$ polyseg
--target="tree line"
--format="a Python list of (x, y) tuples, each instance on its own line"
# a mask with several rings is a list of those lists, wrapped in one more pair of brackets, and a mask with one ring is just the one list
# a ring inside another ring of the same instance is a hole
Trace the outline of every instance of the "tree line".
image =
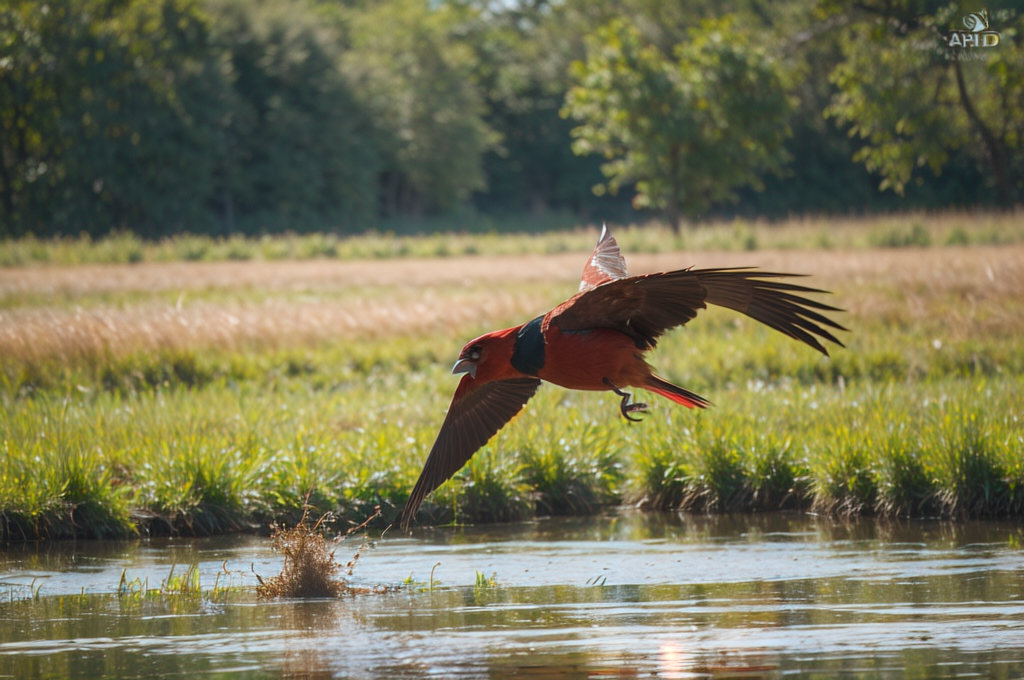
[[(1024, 21), (1010, 2), (990, 4), (985, 12), (927, 0), (804, 1), (522, 0), (0, 0), (0, 236), (101, 234), (124, 229), (152, 238), (185, 231), (216, 234), (327, 230), (347, 234), (461, 212), (539, 217), (554, 210), (582, 218), (630, 219), (638, 209), (675, 223), (726, 214), (769, 215), (982, 205), (1014, 206), (1024, 197)], [(994, 44), (950, 42), (951, 31), (970, 35), (982, 21)]]

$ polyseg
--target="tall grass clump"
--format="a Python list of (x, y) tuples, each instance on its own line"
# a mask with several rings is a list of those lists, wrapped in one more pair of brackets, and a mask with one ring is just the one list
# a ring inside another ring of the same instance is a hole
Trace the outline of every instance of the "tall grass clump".
[[(593, 513), (599, 508), (618, 501), (622, 495), (620, 489), (624, 476), (620, 443), (614, 435), (615, 430), (602, 421), (608, 416), (581, 409), (578, 402), (574, 405), (562, 394), (543, 395), (538, 407), (545, 411), (549, 406), (559, 417), (540, 421), (535, 419), (517, 436), (503, 446), (518, 455), (523, 481), (533, 492), (537, 513), (547, 515), (583, 515)], [(551, 403), (561, 399), (561, 404)]]
[(885, 516), (911, 517), (918, 516), (935, 516), (942, 513), (942, 507), (937, 494), (937, 477), (929, 468), (923, 455), (924, 447), (919, 440), (915, 441), (915, 433), (909, 431), (910, 423), (900, 422), (889, 426), (888, 437), (879, 443), (881, 448), (875, 473), (877, 477), (877, 489), (876, 512)]
[(633, 500), (642, 506), (654, 509), (700, 512), (728, 512), (796, 508), (808, 502), (807, 471), (801, 463), (793, 459), (788, 442), (778, 440), (772, 432), (762, 432), (756, 422), (737, 427), (735, 422), (698, 415), (691, 426), (681, 426), (676, 433), (672, 428), (673, 417), (667, 419), (668, 429), (660, 427), (653, 436), (638, 443), (639, 450), (635, 463)]
[(824, 448), (819, 454), (812, 469), (814, 507), (817, 511), (835, 515), (848, 516), (873, 513), (878, 504), (878, 471), (875, 466), (876, 460), (873, 455), (873, 446), (870, 437), (864, 437), (845, 428), (838, 428), (829, 439), (819, 444)]
[(447, 492), (441, 491), (438, 498), (447, 506), (446, 510), (460, 523), (483, 523), (519, 521), (532, 517), (531, 488), (523, 481), (519, 464), (513, 456), (499, 456), (493, 450), (479, 453), (473, 457), (464, 470), (459, 473), (456, 481)]
[[(1001, 443), (997, 437), (1001, 428), (993, 427), (986, 412), (973, 409), (955, 408), (945, 415), (939, 427), (936, 445), (940, 475), (938, 498), (946, 514), (955, 517), (991, 517), (1020, 515), (1024, 507), (1024, 489), (1018, 464), (1023, 450), (1007, 451), (1005, 444), (1010, 442), (1012, 438), (1005, 438)], [(1016, 475), (1011, 469), (1010, 458), (1018, 461)], [(1019, 432), (1016, 444), (1020, 444)]]
[[(640, 444), (634, 476), (634, 495), (648, 507), (708, 512), (783, 508), (811, 504), (817, 512), (840, 515), (927, 516), (959, 517), (1020, 516), (1022, 509), (1024, 426), (1015, 415), (1021, 404), (1018, 379), (985, 384), (988, 401), (978, 404), (975, 384), (959, 379), (926, 386), (891, 384), (883, 388), (869, 385), (839, 391), (779, 390), (772, 398), (786, 402), (783, 408), (765, 406), (765, 402), (734, 392), (735, 405), (721, 407), (722, 413), (702, 416), (702, 426), (681, 429), (677, 436)], [(777, 444), (779, 432), (785, 432), (800, 444)]]
[(147, 509), (150, 518), (149, 530), (154, 533), (179, 533), (202, 536), (233, 532), (250, 527), (249, 516), (251, 512), (251, 472), (254, 461), (246, 459), (240, 451), (209, 451), (197, 449), (194, 441), (178, 452), (171, 447), (163, 448), (158, 469), (147, 468), (140, 484), (139, 499)]
[(19, 413), (4, 433), (2, 445), (4, 454), (0, 467), (0, 542), (41, 538), (119, 538), (136, 535), (136, 528), (131, 516), (131, 489), (121, 483), (118, 473), (92, 447), (96, 442), (79, 437), (74, 423), (84, 415), (79, 405), (69, 398), (48, 397), (31, 413)]
[(927, 247), (932, 245), (932, 238), (928, 229), (920, 222), (915, 222), (908, 228), (901, 226), (891, 227), (884, 231), (872, 234), (870, 241), (872, 246), (895, 248), (908, 247)]

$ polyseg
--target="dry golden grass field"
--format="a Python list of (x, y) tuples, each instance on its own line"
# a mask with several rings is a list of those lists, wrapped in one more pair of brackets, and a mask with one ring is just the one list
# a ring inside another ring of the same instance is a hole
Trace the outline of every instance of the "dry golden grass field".
[[(42, 266), (0, 270), (0, 354), (5, 365), (55, 360), (70, 364), (139, 351), (301, 347), (341, 339), (370, 339), (395, 336), (458, 335), (480, 327), (530, 318), (573, 293), (585, 255), (568, 253), (555, 255), (503, 256), (352, 261), (161, 263), (128, 265)], [(633, 254), (628, 259), (632, 274), (688, 267), (755, 266), (768, 270), (811, 274), (808, 284), (833, 291), (853, 332), (866, 321), (940, 331), (947, 342), (986, 337), (1024, 337), (1024, 245), (929, 248)]]

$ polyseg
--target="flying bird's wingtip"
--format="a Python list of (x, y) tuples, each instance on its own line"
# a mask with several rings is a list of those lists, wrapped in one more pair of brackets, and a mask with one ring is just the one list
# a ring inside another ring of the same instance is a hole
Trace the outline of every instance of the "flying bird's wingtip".
[[(846, 349), (846, 345), (842, 342), (837, 339), (834, 341), (836, 345), (841, 348)], [(849, 332), (848, 329), (843, 328), (842, 330)], [(827, 351), (825, 356), (829, 356)]]
[[(846, 349), (846, 345), (838, 339), (833, 336), (829, 335), (828, 340), (838, 346), (839, 348)], [(814, 348), (819, 350), (825, 357), (831, 359), (831, 355), (826, 346), (819, 343), (819, 347)], [(848, 332), (848, 329), (842, 328), (840, 329)]]
[(403, 535), (411, 535), (410, 525), (418, 508), (418, 503), (415, 509), (410, 508), (410, 503), (408, 499), (406, 503), (403, 507), (399, 516), (398, 523), (400, 529)]

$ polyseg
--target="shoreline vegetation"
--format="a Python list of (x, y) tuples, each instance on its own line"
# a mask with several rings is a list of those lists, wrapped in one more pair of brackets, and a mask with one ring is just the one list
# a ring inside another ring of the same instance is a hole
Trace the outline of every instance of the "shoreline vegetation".
[[(380, 506), (379, 528), (394, 520), (436, 435), (455, 381), (447, 371), (464, 340), (537, 314), (572, 291), (596, 230), (552, 234), (406, 237), (370, 236), (335, 241), (334, 254), (219, 262), (226, 241), (209, 240), (203, 258), (177, 257), (168, 242), (148, 243), (124, 235), (101, 241), (4, 241), (0, 285), (0, 541), (259, 531), (300, 519), (308, 495), (311, 514), (332, 512), (338, 532), (369, 517)], [(800, 509), (839, 516), (978, 518), (1024, 516), (1024, 314), (1024, 226), (1019, 214), (947, 214), (833, 220), (796, 220), (778, 225), (733, 222), (695, 228), (676, 241), (666, 228), (616, 230), (632, 273), (690, 266), (751, 266), (810, 274), (809, 285), (834, 291), (826, 300), (848, 310), (837, 319), (851, 330), (829, 360), (725, 310), (708, 310), (661, 341), (652, 360), (666, 377), (712, 400), (714, 407), (700, 414), (640, 392), (653, 411), (639, 424), (625, 423), (607, 394), (571, 393), (549, 385), (465, 469), (429, 499), (418, 523), (515, 521), (543, 515), (592, 513), (623, 502), (654, 510), (734, 512)], [(331, 237), (298, 236), (242, 241), (254, 249)], [(383, 256), (350, 245), (378, 240), (409, 247)], [(118, 254), (121, 242), (137, 245), (142, 256), (133, 261)]]

